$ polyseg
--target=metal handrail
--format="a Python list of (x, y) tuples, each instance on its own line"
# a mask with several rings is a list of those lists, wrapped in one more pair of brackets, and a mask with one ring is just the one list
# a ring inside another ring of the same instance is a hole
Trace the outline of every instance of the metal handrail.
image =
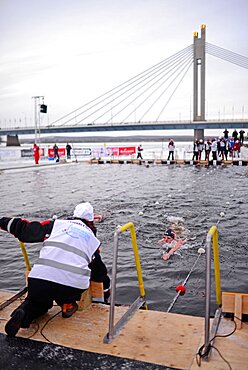
[[(205, 337), (203, 353), (203, 358), (206, 359), (209, 357), (211, 348), (210, 343), (212, 341), (216, 334), (221, 316), (221, 303), (222, 305), (221, 296), (220, 268), (219, 262), (218, 243), (218, 230), (216, 226), (212, 226), (209, 231), (206, 238), (206, 262), (205, 295)], [(213, 243), (214, 270), (215, 272), (216, 302), (219, 307), (216, 312), (214, 321), (212, 326), (211, 335), (210, 332), (210, 308), (211, 286), (211, 247)]]
[(27, 271), (31, 271), (31, 267), (28, 256), (26, 250), (25, 244), (23, 242), (19, 241), (19, 242), (21, 249), (24, 259), (26, 265)]
[[(113, 261), (112, 266), (112, 282), (110, 303), (109, 318), (109, 329), (108, 333), (104, 336), (104, 343), (110, 343), (119, 333), (122, 328), (126, 323), (142, 305), (147, 309), (145, 297), (145, 292), (138, 250), (134, 225), (131, 221), (123, 226), (119, 226), (115, 232), (114, 237)], [(116, 286), (117, 265), (118, 249), (118, 237), (120, 233), (125, 231), (129, 229), (131, 236), (137, 274), (138, 280), (139, 285), (140, 295), (133, 303), (126, 312), (114, 326), (114, 314), (115, 306)]]

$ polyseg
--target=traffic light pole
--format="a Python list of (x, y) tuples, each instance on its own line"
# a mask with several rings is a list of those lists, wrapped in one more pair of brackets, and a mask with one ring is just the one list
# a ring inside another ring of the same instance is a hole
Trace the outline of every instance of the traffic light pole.
[(40, 109), (38, 109), (38, 106), (40, 106), (40, 99), (42, 98), (44, 102), (44, 96), (34, 96), (32, 97), (34, 100), (34, 114), (35, 132), (35, 144), (37, 144), (37, 134), (39, 131), (39, 137), (40, 135)]

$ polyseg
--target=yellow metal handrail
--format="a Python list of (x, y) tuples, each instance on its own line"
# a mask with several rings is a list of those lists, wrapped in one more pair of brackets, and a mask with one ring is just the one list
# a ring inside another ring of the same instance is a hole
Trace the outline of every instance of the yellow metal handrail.
[[(222, 301), (221, 296), (220, 270), (218, 247), (218, 230), (216, 226), (212, 226), (209, 231), (206, 238), (206, 268), (205, 291), (205, 337), (203, 353), (203, 357), (206, 361), (211, 354), (211, 349), (210, 342), (213, 345), (214, 338), (218, 328), (221, 316), (221, 305)], [(212, 327), (211, 334), (210, 333), (210, 309), (211, 287), (211, 248), (213, 245), (214, 269), (215, 275), (216, 297), (216, 302), (219, 307), (216, 311), (215, 316)]]
[[(212, 226), (209, 231), (208, 233), (210, 241), (210, 243), (212, 239), (213, 254), (214, 260), (215, 284), (216, 288), (216, 303), (219, 305), (221, 305), (222, 301), (221, 294), (221, 290), (220, 271), (219, 255), (218, 250), (218, 230), (216, 226)], [(208, 237), (207, 240), (208, 242)]]
[[(143, 279), (142, 275), (142, 271), (139, 256), (137, 243), (135, 230), (134, 225), (131, 221), (123, 226), (121, 226), (119, 227), (119, 231), (122, 232), (126, 231), (130, 228), (130, 232), (132, 241), (132, 245), (134, 253), (135, 262), (138, 280), (140, 292), (140, 294), (143, 298), (145, 295), (145, 291)], [(146, 308), (147, 310), (147, 305)]]
[[(116, 231), (114, 235), (113, 263), (112, 266), (112, 284), (110, 301), (109, 320), (109, 332), (105, 335), (104, 340), (105, 343), (109, 343), (118, 335), (120, 331), (127, 322), (134, 314), (139, 308), (143, 306), (147, 309), (145, 297), (145, 292), (138, 250), (134, 225), (131, 221), (123, 226), (119, 226)], [(132, 246), (133, 248), (135, 261), (138, 280), (139, 285), (140, 295), (132, 304), (122, 317), (118, 321), (114, 326), (114, 314), (115, 304), (116, 284), (117, 266), (118, 244), (118, 234), (130, 229), (131, 236), (132, 240)]]
[(26, 250), (25, 244), (23, 242), (19, 241), (22, 252), (24, 259), (26, 265), (27, 271), (31, 271), (31, 267), (28, 256)]

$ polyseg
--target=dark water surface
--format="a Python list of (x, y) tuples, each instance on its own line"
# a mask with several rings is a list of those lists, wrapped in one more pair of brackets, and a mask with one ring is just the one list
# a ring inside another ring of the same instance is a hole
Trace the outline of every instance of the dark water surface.
[[(1, 216), (22, 217), (32, 220), (41, 220), (50, 218), (55, 214), (59, 217), (71, 215), (76, 204), (86, 200), (93, 204), (95, 211), (106, 215), (105, 221), (98, 225), (98, 238), (102, 241), (101, 254), (111, 274), (113, 239), (116, 226), (132, 221), (135, 226), (148, 304), (149, 308), (165, 312), (176, 294), (175, 288), (184, 280), (198, 256), (198, 248), (204, 246), (205, 238), (210, 227), (218, 221), (222, 290), (248, 293), (248, 247), (247, 240), (248, 218), (247, 203), (248, 193), (247, 186), (248, 180), (246, 167), (232, 166), (234, 167), (199, 168), (188, 166), (166, 166), (152, 165), (148, 168), (136, 165), (91, 165), (85, 163), (60, 165), (49, 168), (39, 168), (5, 171), (0, 174)], [(17, 239), (6, 233), (0, 231), (0, 289), (17, 290), (25, 285), (24, 271), (25, 265)], [(117, 299), (119, 303), (131, 303), (138, 295), (138, 287), (130, 236), (129, 231), (120, 236), (119, 245)], [(179, 298), (171, 312), (199, 315), (204, 315), (205, 257), (201, 256), (187, 283), (185, 296)], [(184, 219), (184, 227), (188, 230), (186, 245), (179, 255), (173, 255), (169, 261), (161, 260), (161, 249), (157, 242), (163, 235), (164, 230), (170, 226), (169, 217), (179, 217)], [(27, 250), (32, 265), (39, 254), (40, 244), (28, 244)], [(214, 311), (215, 287), (212, 283), (212, 312)], [(224, 211), (224, 217), (219, 215)]]

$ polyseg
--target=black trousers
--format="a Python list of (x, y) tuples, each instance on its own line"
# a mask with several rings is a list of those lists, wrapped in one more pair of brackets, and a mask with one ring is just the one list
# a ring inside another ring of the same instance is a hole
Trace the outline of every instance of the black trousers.
[(27, 328), (33, 320), (41, 316), (47, 312), (53, 305), (53, 301), (54, 301), (61, 306), (65, 303), (71, 303), (77, 301), (79, 301), (84, 290), (72, 287), (67, 286), (53, 282), (40, 279), (32, 278), (28, 278), (28, 294), (25, 300), (17, 309), (22, 308), (25, 313), (22, 323), (21, 327)]

